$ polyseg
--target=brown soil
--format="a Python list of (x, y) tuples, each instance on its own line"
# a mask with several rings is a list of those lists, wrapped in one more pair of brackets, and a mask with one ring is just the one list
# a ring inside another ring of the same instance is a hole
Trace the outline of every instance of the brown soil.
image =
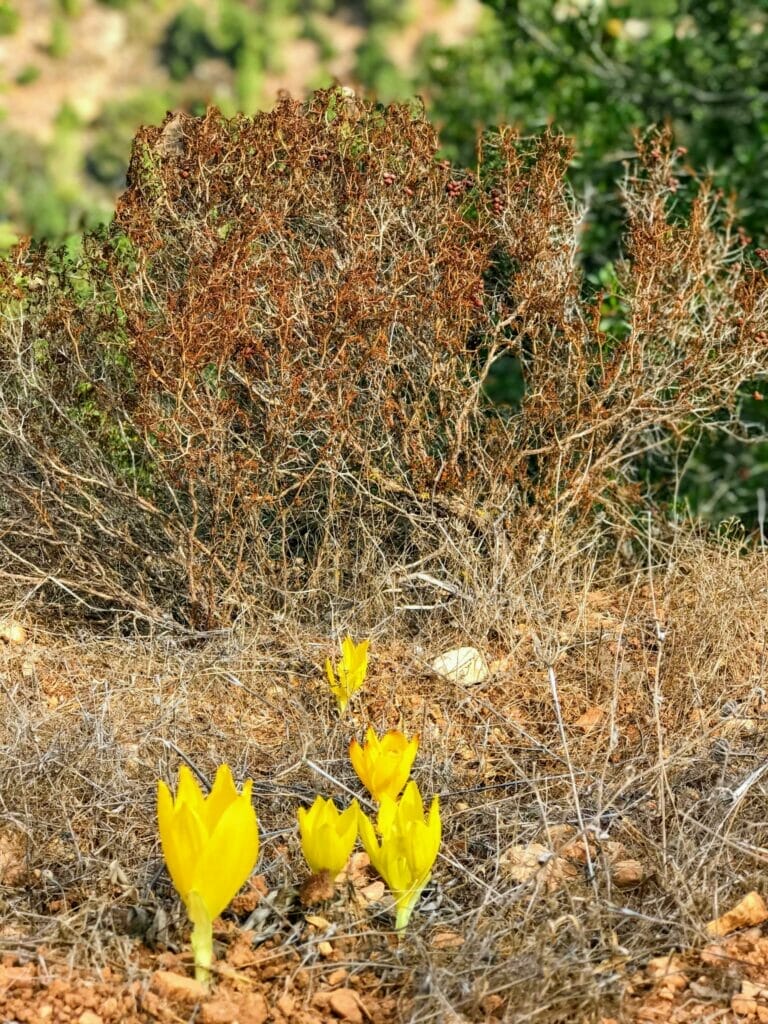
[[(191, 977), (189, 956), (138, 949), (130, 971), (105, 966), (96, 973), (76, 970), (42, 948), (34, 959), (8, 956), (0, 966), (0, 1012), (4, 1021), (31, 1024), (140, 1024), (194, 1020), (207, 1024), (335, 1024), (339, 1021), (376, 1024), (409, 1019), (410, 1000), (399, 997), (393, 986), (385, 993), (374, 967), (366, 970), (349, 958), (354, 946), (345, 940), (330, 941), (315, 962), (305, 967), (298, 953), (275, 948), (270, 940), (254, 950), (254, 932), (222, 927), (219, 937), (230, 942), (225, 959), (218, 963), (215, 985), (209, 993)], [(603, 1017), (600, 1023), (687, 1024), (718, 1021), (722, 1024), (749, 1024), (768, 1021), (768, 934), (754, 927), (694, 953), (661, 955), (627, 979), (624, 1003), (618, 1017)], [(485, 998), (485, 1021), (514, 1019), (514, 1008), (498, 995)], [(443, 1019), (457, 1023), (468, 1018), (447, 1014)], [(307, 925), (308, 934), (318, 930)]]

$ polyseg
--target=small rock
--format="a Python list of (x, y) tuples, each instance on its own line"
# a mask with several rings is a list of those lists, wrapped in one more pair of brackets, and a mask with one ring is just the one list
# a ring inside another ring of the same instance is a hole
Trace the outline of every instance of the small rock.
[(539, 843), (532, 843), (528, 845), (515, 844), (509, 847), (502, 854), (499, 863), (516, 882), (525, 882), (535, 877), (539, 872), (554, 856), (547, 846)]
[(353, 989), (343, 988), (331, 992), (329, 1004), (333, 1014), (343, 1020), (348, 1021), (352, 1024), (363, 1024), (363, 1015), (359, 998)]
[(305, 917), (305, 921), (310, 925), (320, 930), (325, 931), (331, 928), (331, 922), (326, 918), (320, 915), (308, 914)]
[(364, 904), (380, 901), (385, 894), (386, 887), (383, 881), (379, 880), (375, 880), (368, 885), (363, 887), (358, 890), (358, 894), (361, 898)]
[(559, 856), (563, 858), (583, 864), (587, 864), (589, 860), (595, 861), (597, 850), (593, 843), (580, 836), (560, 847)]
[(231, 998), (225, 996), (214, 999), (202, 1006), (198, 1020), (202, 1024), (263, 1024), (268, 1019), (269, 1011), (265, 998), (259, 993), (251, 993)]
[(673, 988), (665, 982), (658, 987), (654, 993), (655, 1000), (663, 1000), (668, 1002), (672, 1002), (675, 1000), (676, 994)]
[(270, 1015), (270, 1010), (265, 997), (261, 992), (252, 992), (242, 997), (239, 1007), (238, 1016), (239, 1024), (265, 1024)]
[(337, 968), (328, 975), (327, 981), (328, 985), (334, 987), (343, 984), (346, 980), (349, 972), (344, 968)]
[(277, 999), (277, 1008), (286, 1018), (290, 1019), (294, 1013), (295, 1001), (294, 997), (288, 993), (285, 993)]
[(728, 955), (724, 947), (718, 944), (711, 944), (704, 947), (701, 952), (700, 957), (702, 963), (707, 966), (722, 967), (729, 959)]
[(736, 1016), (753, 1017), (757, 1015), (758, 1004), (755, 999), (744, 995), (737, 994), (732, 996), (731, 1001), (731, 1009)]
[(461, 647), (444, 652), (433, 661), (431, 667), (434, 672), (452, 681), (467, 684), (476, 684), (485, 681), (489, 676), (489, 671), (485, 658), (477, 648), (471, 647)]
[(230, 906), (234, 913), (240, 916), (246, 916), (250, 914), (254, 911), (268, 891), (263, 875), (259, 875), (251, 878), (246, 885), (245, 890), (236, 896), (232, 901)]
[(159, 970), (152, 975), (151, 989), (159, 996), (169, 1001), (176, 1002), (191, 1006), (205, 999), (208, 994), (208, 990), (205, 985), (192, 978), (177, 974), (171, 971)]
[(707, 926), (707, 932), (714, 936), (723, 936), (739, 929), (760, 925), (768, 919), (768, 909), (761, 895), (756, 891), (751, 891), (737, 905), (717, 919), (710, 922)]
[(78, 1018), (78, 1024), (103, 1024), (103, 1018), (98, 1014), (87, 1008)]
[(646, 975), (653, 980), (662, 982), (669, 987), (670, 980), (674, 978), (682, 978), (687, 986), (687, 979), (685, 975), (685, 965), (681, 958), (673, 954), (669, 954), (651, 959), (646, 966)]
[(461, 947), (464, 943), (464, 937), (458, 932), (447, 929), (435, 931), (431, 937), (430, 943), (433, 949), (453, 949)]
[(594, 706), (590, 708), (575, 721), (574, 726), (586, 734), (588, 734), (596, 728), (604, 717), (604, 712), (602, 708), (598, 706)]
[(639, 884), (645, 879), (645, 871), (642, 864), (638, 861), (634, 859), (626, 859), (615, 862), (611, 869), (611, 878), (614, 884), (619, 888), (629, 888)]
[(720, 998), (721, 993), (714, 987), (710, 983), (706, 976), (700, 976), (699, 979), (690, 982), (689, 987), (690, 993), (699, 1000), (710, 1002), (717, 1002)]
[(229, 999), (225, 997), (212, 1000), (201, 1007), (198, 1019), (201, 1024), (230, 1024), (239, 1023), (238, 1007)]
[(553, 892), (578, 875), (578, 869), (562, 857), (553, 853), (550, 849), (542, 844), (533, 842), (527, 846), (513, 845), (502, 854), (499, 863), (504, 872), (517, 882), (524, 883), (533, 880), (543, 884), (548, 892)]
[(662, 980), (662, 987), (673, 993), (682, 991), (688, 987), (688, 978), (681, 972), (676, 972), (669, 975)]
[(487, 1017), (502, 1017), (504, 1009), (504, 998), (498, 994), (492, 994), (485, 997), (481, 1001), (481, 1008)]
[(0, 619), (0, 640), (4, 641), (14, 646), (21, 646), (26, 642), (27, 636), (25, 628), (18, 622), (12, 619)]

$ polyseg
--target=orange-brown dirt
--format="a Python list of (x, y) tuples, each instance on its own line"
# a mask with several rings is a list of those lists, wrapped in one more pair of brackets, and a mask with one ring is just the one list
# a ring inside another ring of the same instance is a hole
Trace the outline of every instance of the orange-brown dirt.
[[(383, 994), (375, 969), (350, 972), (344, 953), (335, 947), (315, 969), (302, 968), (297, 954), (277, 951), (268, 943), (258, 951), (252, 950), (252, 933), (230, 929), (228, 957), (219, 964), (215, 988), (209, 994), (190, 976), (190, 957), (139, 950), (131, 974), (105, 966), (97, 973), (74, 970), (42, 949), (35, 960), (8, 956), (0, 967), (0, 1012), (3, 1021), (31, 1024), (142, 1024), (196, 1020), (204, 1024), (336, 1024), (339, 1020), (357, 1023), (401, 1020), (409, 1005), (394, 993)], [(620, 1017), (603, 1017), (600, 1024), (618, 1024), (618, 1020), (640, 1024), (683, 1024), (718, 1021), (722, 1024), (749, 1024), (768, 1021), (768, 935), (754, 927), (695, 953), (661, 955), (627, 979), (625, 1003)], [(500, 996), (486, 998), (486, 1020), (490, 1023), (513, 1016), (513, 1009)]]

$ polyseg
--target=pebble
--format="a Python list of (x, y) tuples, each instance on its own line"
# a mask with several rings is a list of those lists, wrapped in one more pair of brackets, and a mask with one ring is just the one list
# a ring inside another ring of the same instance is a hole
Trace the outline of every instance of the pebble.
[(329, 1003), (331, 1009), (335, 1016), (352, 1024), (363, 1024), (363, 1016), (359, 998), (353, 989), (341, 988), (331, 992)]
[(203, 1000), (209, 994), (206, 986), (194, 979), (168, 971), (161, 970), (154, 973), (151, 983), (151, 989), (161, 997), (170, 1001), (174, 1001), (188, 1005), (193, 1005)]

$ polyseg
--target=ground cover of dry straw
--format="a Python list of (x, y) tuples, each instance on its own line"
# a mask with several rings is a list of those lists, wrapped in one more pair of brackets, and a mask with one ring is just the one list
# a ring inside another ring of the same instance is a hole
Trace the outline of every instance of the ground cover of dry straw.
[[(411, 637), (372, 636), (370, 679), (340, 722), (321, 669), (336, 639), (293, 629), (282, 619), (251, 633), (222, 632), (204, 640), (115, 638), (46, 625), (44, 609), (26, 609), (26, 641), (0, 645), (0, 757), (0, 1021), (96, 1023), (165, 1021), (317, 1024), (334, 1021), (768, 1021), (768, 924), (763, 922), (768, 854), (768, 778), (759, 772), (768, 754), (766, 669), (768, 606), (765, 557), (692, 542), (665, 563), (614, 580), (521, 591), (518, 616), (481, 643), (492, 673), (485, 682), (471, 685), (439, 678), (428, 666), (442, 650), (477, 639), (424, 620)], [(424, 795), (441, 794), (445, 838), (434, 877), (402, 941), (395, 940), (385, 890), (358, 851), (332, 897), (307, 907), (299, 894), (304, 871), (295, 824), (296, 808), (318, 792), (344, 801), (360, 791), (345, 750), (368, 723), (421, 735), (415, 775)], [(208, 996), (192, 982), (185, 925), (160, 858), (154, 819), (155, 779), (174, 779), (183, 755), (209, 777), (221, 760), (230, 762), (238, 778), (252, 777), (263, 842), (257, 875), (216, 926), (219, 958), (215, 989)], [(716, 937), (706, 926), (746, 897), (745, 913)]]

